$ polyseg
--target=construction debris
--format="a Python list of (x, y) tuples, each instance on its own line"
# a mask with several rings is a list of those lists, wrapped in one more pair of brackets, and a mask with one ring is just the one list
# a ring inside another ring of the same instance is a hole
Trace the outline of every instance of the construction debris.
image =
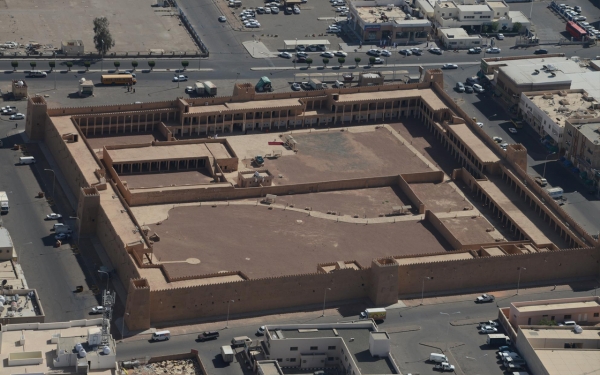
[(203, 375), (203, 374), (198, 363), (195, 359), (184, 359), (182, 360), (167, 360), (138, 366), (131, 370), (127, 370), (127, 375), (153, 375), (157, 374), (180, 375)]

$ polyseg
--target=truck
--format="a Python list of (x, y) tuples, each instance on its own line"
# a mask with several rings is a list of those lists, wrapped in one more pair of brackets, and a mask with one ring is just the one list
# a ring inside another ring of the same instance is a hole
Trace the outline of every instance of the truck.
[(5, 214), (9, 212), (9, 202), (7, 194), (5, 191), (0, 191), (0, 212), (1, 214)]
[(319, 90), (323, 89), (323, 85), (322, 82), (316, 79), (312, 79), (312, 77), (309, 81), (309, 86), (314, 90)]
[(434, 365), (434, 369), (444, 372), (447, 371), (455, 371), (455, 366), (445, 362)]
[(70, 234), (74, 233), (73, 232), (69, 225), (58, 225), (60, 226), (55, 226), (55, 233), (57, 234), (61, 233)]
[(212, 96), (216, 96), (217, 94), (217, 86), (210, 81), (205, 81), (204, 83), (203, 81), (204, 90), (205, 94)]
[(258, 92), (269, 92), (273, 91), (272, 84), (270, 80), (267, 76), (262, 76), (256, 85), (254, 89)]
[(232, 349), (231, 346), (226, 345), (221, 347), (221, 355), (224, 362), (229, 363), (233, 362), (234, 358), (234, 354)]
[(367, 308), (366, 310), (360, 313), (360, 319), (385, 320), (386, 316), (386, 309), (384, 308)]
[(487, 337), (486, 344), (492, 346), (498, 346), (498, 347), (507, 345), (511, 345), (511, 341), (509, 337), (503, 334), (488, 334)]
[(562, 188), (560, 187), (553, 187), (555, 188), (550, 188), (546, 189), (547, 194), (548, 193), (550, 197), (556, 200), (562, 198), (564, 192)]

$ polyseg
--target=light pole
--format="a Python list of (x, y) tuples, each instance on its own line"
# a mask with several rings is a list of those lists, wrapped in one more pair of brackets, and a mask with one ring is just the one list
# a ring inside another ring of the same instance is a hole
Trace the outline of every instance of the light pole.
[(533, 5), (534, 0), (531, 0), (531, 4), (530, 11), (529, 19), (531, 20), (532, 15)]
[(423, 305), (424, 295), (424, 287), (425, 281), (426, 279), (431, 280), (434, 278), (432, 277), (424, 277), (422, 281), (422, 296), (420, 305)]
[(517, 294), (516, 292), (517, 296), (519, 294), (520, 282), (521, 272), (522, 270), (526, 270), (527, 269), (523, 267), (519, 267), (518, 281), (517, 288)]
[(55, 50), (53, 54), (54, 56), (54, 69), (53, 73), (54, 77), (54, 90), (56, 90), (56, 52)]
[(557, 153), (555, 152), (553, 152), (551, 153), (546, 156), (544, 166), (543, 173), (542, 177), (545, 178), (545, 174), (546, 168), (548, 157), (553, 155)]
[(53, 181), (52, 192), (52, 196), (54, 199), (55, 183), (56, 177), (55, 172), (51, 169), (44, 169), (44, 171), (48, 171), (53, 173)]
[(233, 300), (228, 300), (227, 303), (227, 320), (225, 329), (226, 329), (230, 328), (228, 326), (229, 319), (230, 303), (232, 302), (236, 302)]
[(101, 45), (102, 47), (100, 52), (101, 54), (101, 73), (103, 70), (103, 56), (104, 50), (103, 52), (104, 44), (104, 40), (101, 40)]
[(125, 339), (124, 338), (124, 330), (125, 320), (125, 316), (129, 316), (130, 315), (129, 313), (125, 313), (123, 317), (122, 323), (122, 327), (121, 336), (122, 336), (121, 340)]
[(323, 308), (322, 317), (326, 316), (325, 315), (325, 308), (326, 298), (327, 290), (331, 290), (331, 288), (325, 288), (324, 293), (324, 297)]
[(110, 274), (106, 271), (98, 270), (97, 272), (99, 273), (103, 273), (107, 275), (107, 281), (106, 290), (108, 293), (109, 287), (109, 282)]
[(448, 347), (449, 343), (448, 344), (449, 336), (450, 316), (450, 315), (459, 314), (460, 314), (460, 312), (456, 312), (450, 313), (440, 312), (440, 314), (449, 316), (448, 317), (448, 322), (446, 340), (446, 351), (448, 351)]

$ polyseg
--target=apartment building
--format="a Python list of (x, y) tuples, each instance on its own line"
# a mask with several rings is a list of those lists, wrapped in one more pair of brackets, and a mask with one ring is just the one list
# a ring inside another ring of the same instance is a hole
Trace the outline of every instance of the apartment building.
[(597, 187), (600, 186), (600, 118), (597, 113), (593, 118), (570, 118), (566, 120), (564, 141), (565, 157), (574, 167), (579, 169), (579, 175), (589, 187), (589, 191), (597, 191)]

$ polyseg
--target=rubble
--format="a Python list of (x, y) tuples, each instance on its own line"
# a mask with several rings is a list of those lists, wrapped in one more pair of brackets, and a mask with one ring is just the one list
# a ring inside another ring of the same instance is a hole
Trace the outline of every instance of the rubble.
[(130, 370), (126, 370), (127, 375), (152, 375), (157, 374), (180, 375), (203, 375), (198, 362), (194, 359), (184, 359), (182, 360), (169, 360), (157, 362), (149, 364), (141, 365), (140, 366)]

